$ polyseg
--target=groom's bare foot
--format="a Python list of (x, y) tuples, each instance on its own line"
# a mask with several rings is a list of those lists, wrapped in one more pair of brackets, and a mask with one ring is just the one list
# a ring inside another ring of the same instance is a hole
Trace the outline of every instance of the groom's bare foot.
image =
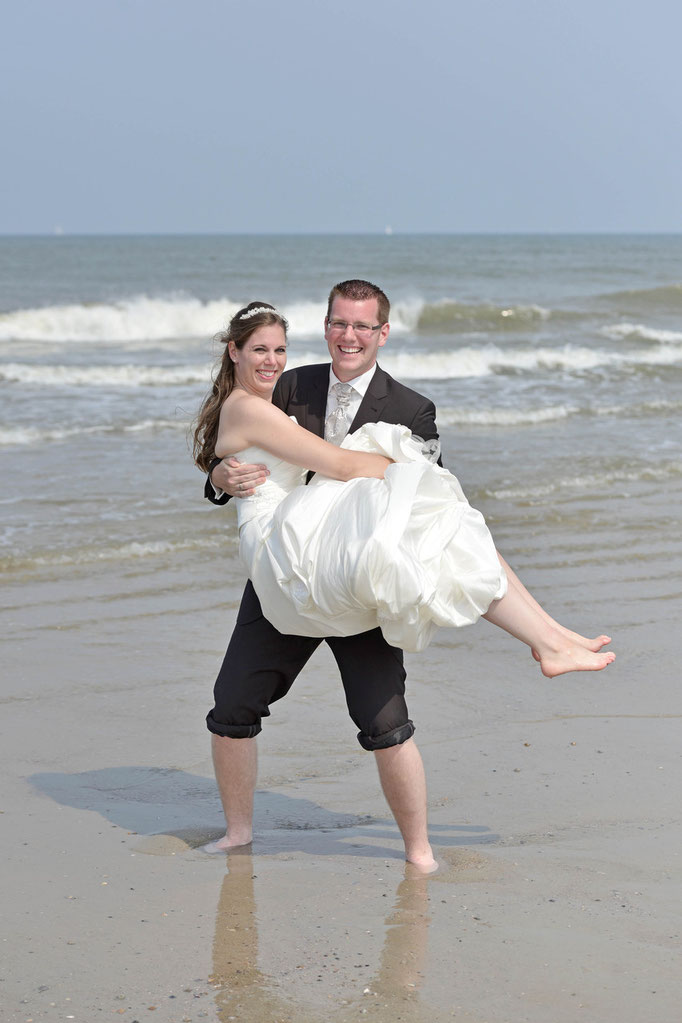
[(252, 840), (252, 833), (247, 834), (230, 836), (227, 834), (220, 839), (206, 844), (200, 847), (201, 851), (210, 854), (216, 854), (229, 852), (238, 849), (243, 849), (251, 844)]
[(406, 861), (410, 868), (421, 875), (430, 874), (436, 872), (439, 868), (438, 862), (432, 857), (427, 861), (422, 861), (416, 862), (412, 860), (408, 860)]
[(544, 652), (540, 654), (539, 659), (542, 672), (546, 677), (554, 677), (561, 674), (576, 671), (596, 671), (603, 670), (616, 659), (616, 654), (611, 651), (601, 653), (591, 651), (579, 646), (573, 646), (563, 649)]
[(406, 861), (405, 872), (405, 877), (414, 879), (427, 876), (434, 873), (440, 869), (439, 863), (432, 857), (429, 864), (418, 864), (408, 860)]
[(438, 869), (439, 865), (434, 857), (430, 846), (423, 850), (415, 851), (408, 853), (406, 850), (406, 861), (416, 871), (422, 874), (429, 874), (434, 872)]

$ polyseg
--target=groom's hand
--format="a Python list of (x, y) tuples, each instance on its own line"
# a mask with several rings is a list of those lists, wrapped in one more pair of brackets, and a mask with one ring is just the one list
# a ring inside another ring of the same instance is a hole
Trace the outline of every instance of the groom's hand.
[(260, 486), (267, 478), (269, 471), (264, 464), (243, 464), (233, 457), (229, 457), (222, 460), (210, 473), (212, 485), (232, 497), (243, 497), (252, 496), (256, 487)]

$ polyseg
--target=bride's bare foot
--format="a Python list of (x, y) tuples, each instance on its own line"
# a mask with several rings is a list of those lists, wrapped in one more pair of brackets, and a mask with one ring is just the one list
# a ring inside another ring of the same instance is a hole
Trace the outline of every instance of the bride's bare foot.
[(571, 642), (588, 650), (596, 653), (600, 651), (602, 647), (612, 642), (610, 636), (603, 635), (590, 639), (561, 626), (560, 630), (565, 638)]
[(211, 855), (229, 852), (238, 849), (244, 849), (250, 845), (252, 840), (252, 835), (241, 835), (231, 838), (226, 834), (222, 838), (199, 847), (201, 851)]
[(547, 677), (554, 677), (561, 674), (576, 671), (596, 671), (603, 670), (616, 659), (616, 654), (611, 651), (601, 653), (588, 650), (580, 646), (569, 646), (559, 650), (549, 650), (540, 654), (538, 658), (542, 672)]
[[(567, 629), (562, 626), (558, 626), (559, 630), (565, 638), (571, 643), (590, 651), (597, 653), (606, 645), (611, 643), (611, 637), (603, 634), (593, 639), (588, 638)], [(540, 662), (541, 658), (536, 650), (532, 649), (532, 655), (535, 660)]]

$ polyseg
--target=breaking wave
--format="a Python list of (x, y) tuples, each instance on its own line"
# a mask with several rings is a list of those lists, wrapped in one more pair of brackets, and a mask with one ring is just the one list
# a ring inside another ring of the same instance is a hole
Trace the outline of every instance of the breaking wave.
[[(74, 386), (126, 388), (139, 387), (175, 387), (199, 384), (207, 389), (210, 383), (210, 366), (204, 363), (194, 365), (160, 366), (132, 364), (88, 366), (74, 365), (50, 365), (34, 363), (0, 363), (0, 381), (47, 387), (65, 387)], [(320, 361), (310, 356), (302, 356), (289, 358), (289, 367)]]
[(239, 304), (226, 299), (204, 302), (197, 299), (177, 297), (168, 299), (154, 298), (142, 295), (112, 303), (78, 304), (51, 306), (20, 310), (0, 315), (0, 340), (25, 340), (59, 342), (72, 341), (83, 342), (97, 340), (121, 342), (211, 336), (239, 309)]
[(208, 384), (209, 376), (206, 365), (169, 367), (134, 365), (111, 365), (91, 366), (9, 363), (0, 365), (0, 380), (46, 387), (84, 386), (97, 387), (179, 386), (199, 383)]
[[(0, 314), (0, 341), (65, 342), (155, 342), (208, 338), (224, 328), (236, 311), (255, 296), (247, 295), (236, 298), (228, 296), (205, 300), (179, 292), (158, 296), (139, 294), (112, 301), (73, 303), (18, 309)], [(391, 324), (393, 332), (440, 335), (480, 332), (503, 332), (538, 329), (549, 320), (572, 321), (592, 314), (585, 311), (545, 307), (536, 303), (465, 302), (449, 295), (430, 301), (419, 294), (395, 299), (392, 305)], [(682, 311), (682, 284), (671, 284), (655, 288), (621, 291), (597, 296), (596, 301), (623, 311)], [(289, 321), (291, 338), (321, 338), (326, 302), (292, 298), (279, 306)]]
[(437, 411), (437, 422), (440, 427), (451, 426), (514, 427), (555, 422), (577, 416), (637, 418), (665, 414), (676, 415), (682, 411), (682, 402), (663, 401), (644, 402), (638, 405), (581, 406), (561, 404), (549, 407), (518, 409), (473, 409), (446, 407), (439, 407)]
[(616, 352), (571, 345), (554, 348), (540, 347), (499, 348), (493, 345), (478, 347), (470, 346), (452, 349), (445, 352), (388, 354), (381, 359), (382, 366), (397, 379), (409, 380), (428, 379), (436, 380), (486, 376), (495, 373), (528, 371), (557, 370), (567, 373), (595, 370), (604, 367), (641, 367), (669, 365), (682, 361), (682, 346), (669, 345), (658, 349), (650, 348), (626, 352)]
[[(18, 310), (0, 314), (0, 341), (69, 342), (151, 342), (211, 338), (226, 327), (232, 317), (244, 303), (226, 297), (206, 302), (182, 295), (159, 298), (141, 295), (111, 303), (93, 303), (50, 306)], [(301, 301), (281, 308), (290, 323), (290, 337), (320, 337), (327, 304)]]
[[(638, 405), (584, 406), (560, 404), (549, 407), (507, 409), (503, 408), (474, 409), (448, 406), (439, 406), (437, 413), (437, 422), (441, 428), (453, 426), (510, 427), (532, 426), (555, 422), (578, 416), (594, 416), (598, 417), (623, 416), (630, 418), (664, 415), (676, 415), (682, 412), (682, 402), (656, 401), (642, 403)], [(188, 415), (183, 419), (148, 419), (132, 423), (114, 423), (56, 429), (42, 429), (31, 427), (0, 427), (0, 447), (40, 445), (59, 442), (86, 435), (110, 435), (171, 430), (181, 432), (187, 431), (192, 417)]]
[(575, 406), (558, 405), (554, 407), (533, 409), (472, 409), (439, 408), (437, 412), (437, 422), (439, 427), (448, 426), (516, 426), (531, 425), (562, 420), (586, 411)]
[[(0, 341), (67, 342), (156, 342), (185, 339), (209, 338), (224, 328), (243, 303), (227, 297), (206, 301), (187, 296), (154, 297), (139, 295), (109, 303), (90, 303), (49, 306), (17, 310), (0, 314)], [(526, 328), (543, 323), (554, 313), (537, 305), (517, 305), (469, 304), (450, 299), (429, 302), (417, 298), (393, 303), (391, 319), (392, 330), (399, 334), (419, 332), (435, 334)], [(325, 302), (295, 301), (280, 307), (290, 323), (290, 337), (317, 338), (321, 336), (326, 309)]]
[(678, 477), (682, 474), (682, 462), (671, 462), (665, 465), (653, 466), (645, 464), (627, 469), (623, 468), (571, 477), (565, 477), (546, 483), (534, 483), (526, 486), (497, 489), (484, 489), (485, 494), (498, 500), (534, 500), (567, 491), (590, 491), (603, 492), (604, 488), (615, 484), (652, 481), (656, 482)]
[(669, 284), (652, 288), (625, 290), (599, 296), (603, 299), (621, 306), (633, 308), (656, 309), (666, 308), (676, 310), (682, 310), (682, 284)]
[(75, 550), (67, 552), (46, 551), (33, 554), (7, 556), (0, 559), (0, 570), (12, 572), (28, 570), (38, 568), (89, 564), (97, 562), (118, 561), (127, 561), (169, 555), (182, 551), (197, 551), (205, 549), (224, 548), (226, 543), (236, 542), (236, 533), (233, 538), (227, 530), (218, 537), (210, 538), (194, 537), (190, 539), (141, 542), (136, 541), (114, 546), (87, 545)]
[[(383, 368), (400, 380), (438, 380), (481, 377), (496, 373), (558, 370), (566, 373), (583, 372), (605, 367), (638, 368), (672, 365), (682, 361), (682, 344), (667, 344), (628, 351), (611, 351), (571, 345), (556, 347), (515, 347), (503, 348), (493, 345), (456, 347), (442, 351), (418, 352), (414, 350), (389, 352), (380, 359)], [(43, 387), (107, 387), (111, 388), (209, 386), (210, 372), (206, 364), (166, 366), (140, 365), (47, 365), (43, 363), (0, 363), (0, 381)], [(318, 362), (320, 356), (291, 353), (288, 362), (290, 368)]]
[(551, 311), (537, 305), (525, 305), (499, 306), (492, 304), (469, 304), (447, 299), (432, 303), (416, 302), (412, 305), (399, 302), (392, 307), (392, 326), (431, 334), (468, 332), (484, 330), (498, 331), (530, 327), (544, 323), (552, 315)]
[(46, 430), (30, 427), (0, 428), (0, 446), (34, 445), (67, 440), (77, 436), (99, 434), (134, 433), (148, 431), (157, 431), (170, 429), (187, 430), (188, 423), (178, 420), (149, 420), (128, 424), (106, 424), (84, 427), (67, 427), (60, 429)]
[(599, 333), (613, 340), (643, 340), (663, 344), (682, 344), (682, 332), (676, 331), (654, 329), (641, 324), (633, 324), (628, 322), (604, 326)]

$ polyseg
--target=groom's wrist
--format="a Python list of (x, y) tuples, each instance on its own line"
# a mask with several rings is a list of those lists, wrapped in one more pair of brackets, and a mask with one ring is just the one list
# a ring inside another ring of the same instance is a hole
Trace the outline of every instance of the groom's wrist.
[(216, 457), (210, 461), (208, 469), (208, 482), (212, 488), (216, 497), (220, 497), (223, 495), (224, 491), (214, 485), (211, 476), (214, 469), (222, 462), (222, 458)]

